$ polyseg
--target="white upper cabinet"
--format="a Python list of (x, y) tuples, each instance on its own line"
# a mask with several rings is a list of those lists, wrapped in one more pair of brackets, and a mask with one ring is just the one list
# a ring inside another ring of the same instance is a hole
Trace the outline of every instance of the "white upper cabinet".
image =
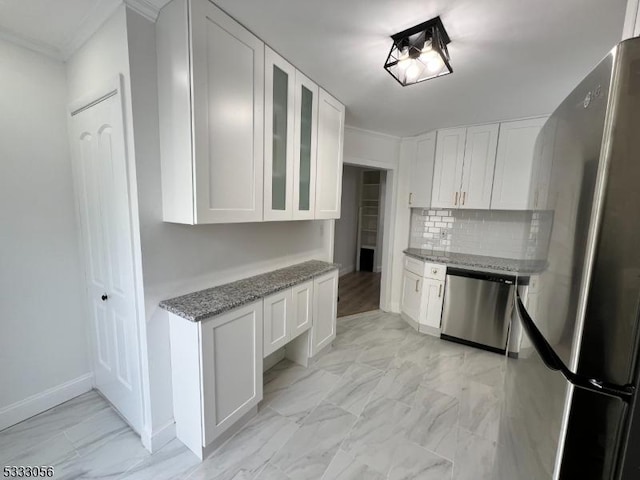
[(437, 135), (431, 207), (439, 208), (458, 208), (460, 201), (460, 193), (462, 182), (466, 128), (457, 128), (453, 129), (438, 130)]
[(534, 156), (531, 187), (529, 202), (530, 208), (535, 210), (546, 209), (547, 205), (548, 195), (553, 157), (553, 152), (555, 145), (556, 119), (551, 119), (541, 131), (536, 141), (534, 149)]
[(535, 141), (546, 119), (546, 117), (502, 123), (500, 127), (500, 131), (497, 151), (491, 209), (514, 210), (525, 210), (531, 208), (530, 195), (530, 186), (532, 175)]
[(265, 117), (264, 121), (265, 133), (264, 141), (265, 145), (264, 154), (264, 220), (291, 220), (293, 215), (294, 140), (295, 92), (295, 79), (296, 71), (294, 67), (268, 47), (265, 47)]
[(272, 220), (339, 219), (342, 176), (342, 156), (344, 132), (344, 106), (299, 72), (293, 66), (208, 0), (173, 0), (163, 8), (156, 23), (163, 213), (163, 221), (188, 224), (254, 222)]
[(428, 134), (418, 137), (416, 141), (415, 154), (412, 164), (410, 183), (409, 206), (415, 208), (428, 208), (431, 204), (431, 197), (433, 181), (435, 153), (436, 145), (436, 132), (432, 132)]
[(316, 195), (315, 214), (315, 219), (335, 219), (340, 218), (342, 179), (342, 168), (343, 154), (345, 109), (343, 105), (321, 88), (319, 91), (317, 157)]
[(294, 103), (295, 107), (294, 132), (293, 213), (294, 220), (314, 219), (315, 214), (317, 151), (318, 129), (317, 125), (318, 119), (318, 100), (319, 90), (317, 85), (300, 72), (296, 70)]
[(461, 192), (459, 198), (458, 207), (465, 209), (489, 209), (491, 200), (499, 125), (494, 124), (471, 127), (467, 129)]
[(207, 0), (175, 0), (164, 8), (157, 22), (158, 77), (162, 173), (163, 217), (165, 221), (193, 224), (261, 221), (263, 215), (264, 43)]

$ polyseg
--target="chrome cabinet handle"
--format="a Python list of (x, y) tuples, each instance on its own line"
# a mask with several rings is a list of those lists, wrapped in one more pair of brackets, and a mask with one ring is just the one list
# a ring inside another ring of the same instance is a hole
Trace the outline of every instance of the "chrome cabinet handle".
[(416, 282), (415, 291), (418, 292), (419, 290), (419, 280), (416, 280)]
[(466, 197), (466, 191), (462, 193), (462, 205), (466, 204), (465, 203)]
[(439, 290), (438, 297), (440, 298), (442, 294), (442, 284), (439, 285)]
[(410, 193), (409, 196), (409, 205), (413, 204), (412, 203), (412, 197), (413, 193)]
[(459, 192), (455, 192), (455, 195), (454, 206), (457, 206), (458, 204), (458, 202)]

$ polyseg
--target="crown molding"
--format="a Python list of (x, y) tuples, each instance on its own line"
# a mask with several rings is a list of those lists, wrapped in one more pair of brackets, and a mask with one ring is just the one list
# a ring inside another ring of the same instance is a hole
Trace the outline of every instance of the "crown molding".
[(45, 43), (25, 37), (0, 27), (0, 39), (46, 56), (55, 60), (62, 61), (64, 60), (64, 54), (58, 49)]
[(160, 10), (168, 1), (148, 0), (124, 0), (124, 3), (130, 8), (147, 19), (154, 23), (155, 23), (158, 17)]

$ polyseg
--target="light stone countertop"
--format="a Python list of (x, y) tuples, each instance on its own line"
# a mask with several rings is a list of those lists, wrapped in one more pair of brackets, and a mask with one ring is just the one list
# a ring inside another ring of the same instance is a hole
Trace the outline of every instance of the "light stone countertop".
[(546, 269), (547, 263), (541, 260), (524, 260), (485, 256), (451, 252), (445, 252), (413, 248), (409, 248), (403, 251), (408, 256), (429, 262), (438, 263), (457, 268), (488, 273), (506, 273), (521, 276), (528, 276), (543, 272)]
[(159, 306), (163, 309), (193, 322), (197, 322), (263, 298), (269, 295), (309, 280), (338, 268), (337, 264), (316, 260), (306, 262), (218, 286), (162, 301)]

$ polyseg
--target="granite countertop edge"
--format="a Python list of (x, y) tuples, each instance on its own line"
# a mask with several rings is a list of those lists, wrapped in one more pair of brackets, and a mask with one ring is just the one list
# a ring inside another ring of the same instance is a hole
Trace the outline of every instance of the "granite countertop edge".
[[(173, 314), (192, 322), (199, 322), (261, 299), (278, 292), (313, 279), (319, 276), (340, 268), (338, 264), (316, 260), (312, 260), (283, 268), (202, 290), (161, 301), (159, 307)], [(272, 281), (272, 283), (259, 284), (261, 280)], [(283, 275), (282, 279), (272, 280), (279, 275)], [(233, 298), (234, 294), (238, 294), (238, 298)], [(234, 288), (237, 292), (233, 292)]]
[(546, 269), (547, 265), (546, 261), (535, 261), (527, 260), (492, 257), (470, 254), (448, 252), (444, 254), (424, 252), (419, 249), (408, 248), (402, 252), (406, 255), (420, 260), (443, 264), (463, 269), (493, 273), (509, 273), (515, 275), (528, 276), (540, 273)]

